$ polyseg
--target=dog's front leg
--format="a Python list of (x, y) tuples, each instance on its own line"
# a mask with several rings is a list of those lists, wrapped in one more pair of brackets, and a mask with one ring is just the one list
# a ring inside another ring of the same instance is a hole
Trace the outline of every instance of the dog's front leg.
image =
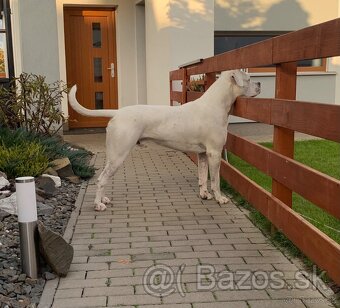
[(212, 195), (209, 192), (207, 187), (208, 173), (208, 162), (206, 153), (199, 153), (198, 156), (198, 171), (199, 181), (200, 197), (203, 199), (212, 199)]
[(207, 155), (208, 159), (210, 176), (211, 180), (211, 189), (217, 202), (220, 204), (225, 204), (229, 202), (229, 199), (221, 193), (220, 188), (220, 171), (221, 155), (221, 151), (215, 151), (209, 152), (208, 150)]

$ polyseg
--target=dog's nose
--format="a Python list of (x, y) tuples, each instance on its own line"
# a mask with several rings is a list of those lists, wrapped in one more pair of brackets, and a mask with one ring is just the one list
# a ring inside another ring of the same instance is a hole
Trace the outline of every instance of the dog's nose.
[(256, 82), (257, 87), (261, 88), (259, 87), (261, 87), (261, 83), (260, 82)]

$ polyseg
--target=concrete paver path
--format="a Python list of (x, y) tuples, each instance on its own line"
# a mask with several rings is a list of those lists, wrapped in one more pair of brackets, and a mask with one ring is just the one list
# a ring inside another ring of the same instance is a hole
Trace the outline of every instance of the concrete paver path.
[[(94, 212), (93, 205), (95, 190), (95, 178), (88, 183), (79, 208), (79, 214), (74, 220), (74, 231), (69, 225), (68, 230), (76, 254), (67, 277), (47, 284), (40, 307), (46, 307), (46, 297), (51, 300), (53, 308), (63, 307), (116, 307), (163, 308), (262, 307), (331, 307), (326, 297), (330, 291), (318, 291), (295, 265), (266, 239), (264, 235), (250, 222), (245, 213), (232, 203), (221, 206), (212, 200), (202, 200), (198, 197), (197, 168), (186, 155), (155, 145), (149, 145), (145, 148), (136, 147), (107, 187), (107, 194), (114, 202), (105, 212)], [(103, 169), (105, 157), (103, 153), (97, 153), (95, 167)]]

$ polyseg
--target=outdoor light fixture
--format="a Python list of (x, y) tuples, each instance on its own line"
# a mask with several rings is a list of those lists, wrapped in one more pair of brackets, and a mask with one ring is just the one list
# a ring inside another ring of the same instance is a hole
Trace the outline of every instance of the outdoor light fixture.
[(28, 276), (36, 280), (38, 271), (37, 252), (37, 219), (37, 212), (36, 197), (34, 177), (18, 177), (16, 180), (16, 187), (17, 203), (18, 215), (19, 229), (20, 241), (21, 259), (22, 271)]

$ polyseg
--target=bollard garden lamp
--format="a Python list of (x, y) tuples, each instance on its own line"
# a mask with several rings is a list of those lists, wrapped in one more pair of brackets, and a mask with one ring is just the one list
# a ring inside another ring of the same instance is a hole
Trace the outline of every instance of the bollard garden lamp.
[(36, 197), (34, 177), (27, 176), (25, 177), (19, 177), (15, 179), (16, 185), (19, 230), (20, 242), (21, 260), (22, 270), (29, 278), (37, 279), (38, 272), (37, 245), (38, 241), (37, 218), (37, 212)]

